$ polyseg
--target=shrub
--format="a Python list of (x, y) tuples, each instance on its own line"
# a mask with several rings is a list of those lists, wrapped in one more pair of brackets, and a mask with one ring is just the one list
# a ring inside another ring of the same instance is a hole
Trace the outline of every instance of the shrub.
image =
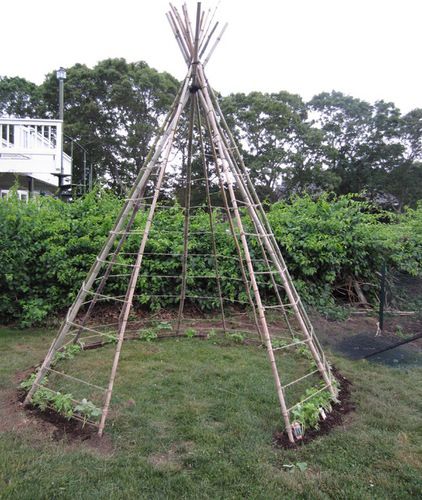
[[(96, 190), (70, 204), (49, 197), (33, 199), (24, 204), (15, 197), (0, 200), (0, 229), (2, 236), (0, 244), (0, 322), (17, 322), (24, 327), (44, 323), (50, 317), (57, 316), (71, 303), (113, 224), (122, 201), (110, 193)], [(274, 204), (269, 208), (268, 217), (297, 287), (305, 301), (318, 307), (333, 307), (333, 289), (352, 278), (375, 284), (383, 258), (391, 266), (414, 275), (422, 274), (422, 205), (401, 215), (378, 213), (368, 204), (348, 197), (333, 198), (323, 196), (316, 200), (304, 197)], [(155, 258), (145, 258), (138, 283), (137, 305), (155, 310), (176, 305), (180, 291), (180, 280), (164, 279), (150, 275), (181, 275), (181, 258), (161, 254), (181, 253), (183, 248), (183, 210), (176, 204), (157, 212), (146, 252), (153, 253)], [(192, 295), (203, 297), (215, 296), (215, 280), (207, 278), (215, 273), (213, 258), (192, 255), (211, 252), (211, 236), (200, 232), (209, 228), (209, 215), (203, 210), (191, 216), (189, 274), (205, 278), (189, 278), (187, 283)], [(221, 282), (223, 296), (231, 301), (247, 299), (236, 259), (219, 259), (219, 274), (225, 278)], [(228, 224), (215, 212), (217, 253), (231, 257), (237, 256), (234, 242), (230, 235)], [(108, 285), (105, 293), (116, 295), (125, 293), (125, 280), (117, 277)], [(191, 299), (199, 309), (211, 311), (219, 306), (218, 298), (212, 299)], [(129, 236), (125, 252), (137, 252), (141, 235)], [(268, 279), (261, 275), (259, 279), (266, 299), (272, 299)], [(259, 253), (258, 241), (251, 240), (252, 257)], [(145, 224), (146, 214), (138, 214), (136, 223), (140, 228)], [(119, 255), (118, 263), (130, 263), (129, 256)], [(175, 297), (161, 297), (168, 293)]]

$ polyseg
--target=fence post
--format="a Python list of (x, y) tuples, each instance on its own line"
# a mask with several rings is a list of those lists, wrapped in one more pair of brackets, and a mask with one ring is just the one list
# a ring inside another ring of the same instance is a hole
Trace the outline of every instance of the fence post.
[(381, 270), (380, 291), (379, 317), (379, 329), (381, 334), (383, 333), (384, 327), (384, 315), (385, 295), (385, 291), (386, 269), (386, 264), (385, 259), (382, 264)]

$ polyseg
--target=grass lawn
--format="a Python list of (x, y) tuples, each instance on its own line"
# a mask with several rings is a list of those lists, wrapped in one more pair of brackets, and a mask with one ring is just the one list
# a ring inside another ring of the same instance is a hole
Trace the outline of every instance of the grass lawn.
[[(23, 331), (0, 329), (0, 498), (36, 499), (41, 498), (314, 498), (412, 498), (422, 497), (422, 368), (405, 370), (329, 356), (342, 373), (353, 382), (353, 398), (358, 411), (348, 415), (344, 425), (297, 450), (282, 450), (273, 446), (273, 433), (282, 426), (269, 366), (264, 351), (252, 346), (216, 345), (209, 341), (189, 339), (125, 343), (113, 399), (113, 409), (106, 428), (108, 448), (98, 449), (86, 442), (75, 442), (68, 439), (54, 440), (54, 426), (19, 411), (11, 416), (10, 409), (17, 381), (16, 373), (40, 361), (45, 353), (53, 334), (47, 331)], [(108, 375), (106, 359), (111, 353), (112, 345), (74, 358), (80, 372), (93, 370)], [(294, 468), (292, 473), (282, 465), (306, 462), (306, 471)], [(285, 371), (294, 370), (292, 362), (283, 357)]]

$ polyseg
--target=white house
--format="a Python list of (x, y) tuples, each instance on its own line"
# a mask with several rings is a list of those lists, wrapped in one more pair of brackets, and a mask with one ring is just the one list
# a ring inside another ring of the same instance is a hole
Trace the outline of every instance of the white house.
[[(61, 176), (63, 179), (63, 185), (71, 184), (72, 164), (71, 158), (66, 154), (62, 154), (62, 130), (63, 122), (59, 120), (17, 119), (0, 117), (0, 196), (7, 196), (10, 188), (18, 183), (18, 196), (22, 199), (26, 199), (33, 194), (53, 194), (57, 192)], [(60, 174), (63, 167), (63, 175)]]

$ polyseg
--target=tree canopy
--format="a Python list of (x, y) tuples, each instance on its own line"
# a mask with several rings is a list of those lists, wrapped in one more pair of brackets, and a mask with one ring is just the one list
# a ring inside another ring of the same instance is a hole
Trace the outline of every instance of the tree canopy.
[[(392, 103), (378, 101), (372, 104), (336, 91), (320, 93), (306, 103), (299, 95), (281, 91), (276, 93), (252, 92), (248, 94), (239, 93), (221, 97), (222, 108), (238, 142), (251, 176), (261, 196), (272, 201), (300, 192), (316, 194), (326, 191), (342, 194), (365, 192), (367, 197), (389, 200), (399, 209), (406, 205), (414, 206), (422, 196), (422, 109), (415, 109), (405, 115)], [(163, 119), (178, 90), (178, 81), (169, 74), (157, 71), (144, 62), (129, 63), (122, 59), (107, 59), (90, 68), (80, 63), (68, 68), (65, 84), (65, 134), (75, 139), (87, 149), (96, 180), (119, 193), (125, 192), (141, 166)], [(55, 72), (48, 74), (40, 86), (19, 77), (0, 77), (0, 113), (7, 116), (47, 118), (57, 116), (58, 88)], [(82, 162), (76, 149), (74, 176), (80, 180)], [(167, 185), (179, 199), (184, 188), (172, 180)], [(186, 143), (181, 137), (178, 143), (183, 155)], [(197, 160), (198, 173), (202, 167)]]
[[(65, 134), (75, 139), (89, 151), (89, 158), (94, 168), (95, 179), (107, 179), (107, 183), (117, 192), (123, 192), (136, 175), (148, 152), (152, 139), (157, 132), (162, 118), (166, 113), (178, 90), (178, 81), (167, 73), (161, 73), (151, 68), (144, 62), (128, 63), (123, 59), (106, 59), (90, 69), (85, 65), (77, 64), (68, 69), (65, 84)], [(49, 118), (57, 116), (58, 88), (55, 71), (46, 76), (45, 80), (39, 87), (20, 78), (5, 78), (0, 81), (0, 111), (19, 117), (34, 116)], [(80, 177), (81, 172), (77, 170), (75, 174)], [(81, 161), (75, 161), (76, 165), (81, 165)]]

